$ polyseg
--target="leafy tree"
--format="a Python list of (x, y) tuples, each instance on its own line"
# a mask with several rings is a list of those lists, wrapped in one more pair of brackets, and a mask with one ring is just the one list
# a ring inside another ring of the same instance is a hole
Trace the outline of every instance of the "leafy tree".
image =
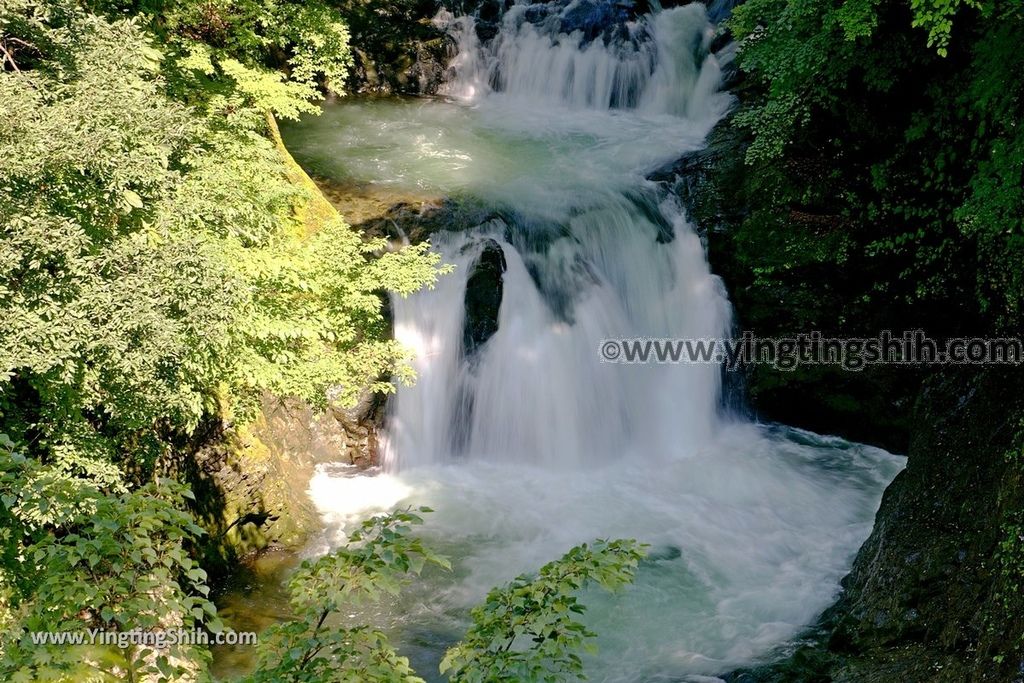
[[(202, 532), (182, 509), (184, 499), (192, 494), (178, 483), (164, 479), (131, 492), (116, 472), (76, 472), (59, 465), (44, 465), (19, 453), (7, 437), (0, 434), (0, 517), (4, 524), (4, 553), (0, 583), (6, 591), (9, 610), (0, 643), (0, 669), (8, 681), (138, 680), (145, 678), (176, 680), (194, 674), (206, 653), (188, 642), (158, 641), (155, 633), (172, 629), (221, 628), (214, 605), (207, 599), (206, 573), (188, 555), (188, 547)], [(88, 641), (88, 629), (111, 633), (150, 632), (154, 646), (128, 640), (111, 644)], [(83, 638), (75, 644), (34, 643), (34, 632), (65, 632)]]
[[(408, 534), (424, 521), (418, 513), (429, 512), (429, 507), (395, 512), (366, 520), (344, 546), (314, 561), (305, 561), (288, 582), (295, 618), (267, 630), (262, 638), (256, 671), (245, 680), (251, 683), (276, 681), (378, 683), (416, 683), (422, 681), (391, 645), (386, 634), (364, 625), (340, 626), (337, 618), (352, 606), (398, 594), (408, 577), (417, 576), (428, 564), (449, 570), (451, 564)], [(463, 641), (448, 650), (440, 669), (454, 681), (558, 681), (584, 677), (580, 652), (594, 636), (579, 620), (585, 609), (577, 594), (592, 583), (613, 591), (632, 581), (645, 549), (633, 540), (616, 540), (576, 546), (561, 558), (544, 566), (536, 576), (522, 575), (509, 584), (491, 591), (485, 602), (472, 611), (473, 624)]]
[(978, 9), (990, 10), (993, 3), (980, 0), (911, 0), (911, 6), (914, 12), (913, 27), (924, 27), (928, 32), (928, 47), (934, 47), (939, 55), (946, 56), (952, 32), (954, 16), (962, 6)]
[(2, 408), (10, 432), (27, 434), (40, 453), (68, 449), (107, 459), (126, 451), (144, 465), (167, 453), (167, 433), (188, 433), (228, 395), (240, 419), (250, 417), (262, 391), (297, 396), (323, 408), (333, 387), (332, 400), (352, 405), (364, 388), (389, 389), (381, 376), (408, 376), (403, 348), (387, 338), (379, 293), (382, 287), (405, 294), (434, 281), (437, 259), (421, 246), (385, 254), (383, 241), (365, 242), (334, 214), (312, 225), (296, 212), (316, 199), (309, 188), (295, 183), (267, 131), (266, 112), (245, 94), (227, 90), (209, 98), (210, 110), (198, 111), (166, 97), (160, 54), (135, 21), (106, 21), (69, 2), (18, 0), (3, 10), (4, 44), (32, 44), (18, 70), (0, 73), (0, 91), (7, 103), (0, 142), (9, 161), (1, 170), (0, 310), (4, 312)]
[(578, 592), (593, 583), (607, 590), (614, 590), (632, 582), (638, 564), (645, 554), (644, 547), (633, 540), (599, 541), (590, 545), (584, 544), (573, 548), (562, 557), (542, 567), (536, 576), (522, 575), (507, 585), (491, 591), (483, 604), (472, 610), (473, 625), (461, 642), (449, 649), (441, 665), (441, 673), (448, 673), (453, 681), (468, 683), (558, 681), (583, 678), (583, 664), (578, 652), (591, 646), (587, 641), (595, 636), (578, 618), (586, 608), (578, 599)]
[(417, 576), (427, 564), (450, 569), (448, 560), (430, 551), (420, 540), (409, 536), (411, 529), (424, 521), (418, 513), (429, 512), (429, 508), (419, 508), (416, 512), (404, 510), (369, 519), (350, 535), (347, 544), (313, 562), (305, 561), (288, 582), (296, 619), (270, 628), (263, 639), (257, 671), (246, 680), (255, 683), (282, 681), (350, 681), (354, 683), (419, 682), (407, 659), (398, 655), (383, 632), (366, 626), (342, 627), (327, 622), (349, 606), (379, 599), (383, 595), (397, 595), (408, 576)]
[[(161, 97), (159, 73), (146, 37), (132, 22), (109, 23), (67, 4), (38, 5), (21, 1), (4, 6), (5, 41), (13, 41), (12, 26), (30, 24), (25, 40), (49, 47), (20, 70), (0, 73), (0, 91), (5, 102), (0, 140), (6, 162), (0, 170), (0, 306), (4, 321), (0, 351), (0, 405), (8, 431), (26, 438), (36, 451), (67, 457), (113, 458), (116, 445), (135, 444), (131, 450), (141, 460), (153, 457), (151, 436), (162, 424), (189, 430), (212, 405), (205, 395), (219, 380), (227, 359), (227, 337), (242, 297), (241, 282), (228, 271), (216, 245), (199, 231), (159, 229), (163, 217), (154, 212), (158, 197), (173, 193), (181, 174), (181, 162), (199, 128), (185, 107)], [(114, 444), (100, 437), (116, 436)]]
[(386, 289), (405, 294), (435, 281), (438, 260), (423, 245), (390, 253), (382, 241), (363, 241), (326, 203), (273, 137), (273, 111), (290, 116), (313, 109), (323, 80), (340, 83), (348, 61), (345, 27), (325, 6), (310, 3), (207, 6), (232, 17), (228, 33), (193, 32), (203, 8), (198, 3), (92, 3), (69, 0), (11, 0), (0, 5), (0, 153), (0, 400), (0, 428), (25, 445), (2, 460), (5, 530), (0, 539), (0, 592), (5, 630), (3, 671), (21, 677), (86, 676), (140, 676), (173, 679), (202, 670), (203, 649), (152, 651), (131, 647), (84, 651), (26, 646), (19, 634), (32, 630), (217, 625), (202, 571), (188, 555), (198, 531), (184, 509), (187, 492), (156, 474), (173, 470), (180, 447), (206, 419), (250, 419), (263, 392), (297, 396), (322, 409), (330, 402), (352, 404), (365, 389), (390, 390), (388, 377), (409, 378), (404, 349), (387, 337), (381, 295)]
[(757, 252), (782, 253), (782, 258), (752, 265), (768, 275), (765, 284), (781, 291), (791, 289), (790, 274), (809, 275), (803, 263), (858, 274), (839, 307), (846, 312), (861, 306), (883, 311), (889, 301), (916, 307), (897, 316), (913, 326), (937, 325), (953, 306), (964, 324), (1013, 327), (1024, 303), (1019, 216), (1024, 208), (1021, 134), (1016, 123), (1021, 115), (1020, 58), (1015, 42), (1024, 24), (1024, 12), (1019, 3), (1002, 1), (916, 0), (910, 3), (751, 0), (737, 9), (730, 25), (739, 41), (739, 63), (748, 80), (743, 103), (733, 123), (750, 134), (742, 192), (755, 203), (746, 226)]
[(271, 110), (281, 117), (296, 118), (300, 113), (317, 113), (321, 85), (339, 95), (344, 94), (344, 83), (352, 63), (348, 27), (334, 7), (319, 0), (160, 0), (141, 2), (134, 0), (88, 0), (82, 3), (91, 11), (109, 17), (133, 16), (144, 22), (163, 46), (162, 67), (168, 78), (170, 90), (178, 97), (195, 104), (206, 103), (212, 98), (214, 107), (220, 105), (224, 96), (235, 96), (259, 110)]

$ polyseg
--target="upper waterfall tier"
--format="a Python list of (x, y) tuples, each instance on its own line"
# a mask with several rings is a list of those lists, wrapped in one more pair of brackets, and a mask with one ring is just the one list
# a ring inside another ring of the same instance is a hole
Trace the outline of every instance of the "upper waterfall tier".
[(650, 114), (665, 114), (695, 118), (710, 115), (716, 108), (715, 95), (721, 78), (721, 64), (707, 50), (714, 32), (703, 5), (693, 4), (630, 19), (612, 2), (590, 2), (584, 9), (578, 0), (569, 3), (515, 4), (503, 15), (495, 37), (482, 42), (473, 17), (455, 18), (443, 11), (436, 20), (456, 38), (458, 51), (444, 93), (470, 102), (495, 91), (534, 104), (556, 104), (578, 109), (631, 109)]

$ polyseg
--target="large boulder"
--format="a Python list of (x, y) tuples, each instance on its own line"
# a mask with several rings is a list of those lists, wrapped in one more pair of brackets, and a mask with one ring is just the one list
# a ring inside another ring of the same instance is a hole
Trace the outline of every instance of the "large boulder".
[[(1024, 499), (1024, 462), (1021, 457), (1022, 372), (1003, 368), (952, 370), (926, 383), (916, 407), (908, 465), (885, 493), (873, 530), (844, 581), (844, 595), (828, 618), (834, 623), (829, 649), (850, 655), (851, 661), (839, 669), (848, 680), (881, 680), (876, 662), (898, 659), (906, 675), (887, 680), (954, 681), (1024, 681), (1024, 653), (1020, 649), (1024, 625), (1020, 591), (1024, 582), (1024, 541), (1020, 538)], [(908, 645), (916, 653), (911, 657), (898, 657)]]
[(233, 572), (239, 562), (268, 550), (299, 550), (322, 525), (322, 519), (308, 495), (309, 483), (317, 465), (342, 462), (362, 467), (374, 466), (379, 459), (377, 434), (383, 417), (383, 397), (368, 393), (358, 405), (348, 410), (338, 408), (319, 415), (299, 400), (265, 397), (260, 415), (251, 425), (229, 425), (218, 430), (187, 462), (188, 470), (184, 473), (195, 494), (192, 511), (207, 533), (202, 549), (204, 565), (216, 578)]
[(945, 371), (926, 382), (915, 408), (911, 444), (906, 468), (886, 490), (871, 534), (858, 553), (838, 603), (824, 614), (809, 644), (775, 664), (726, 676), (730, 683), (780, 683), (784, 681), (828, 681), (838, 683), (923, 683), (1024, 682), (1024, 432), (1022, 426), (1024, 395), (1020, 391), (1024, 370), (1000, 368), (970, 368)]
[(505, 256), (499, 244), (491, 239), (487, 239), (480, 255), (472, 265), (465, 292), (465, 318), (463, 332), (463, 344), (466, 355), (470, 356), (498, 330), (498, 318), (503, 292), (503, 279), (506, 268)]

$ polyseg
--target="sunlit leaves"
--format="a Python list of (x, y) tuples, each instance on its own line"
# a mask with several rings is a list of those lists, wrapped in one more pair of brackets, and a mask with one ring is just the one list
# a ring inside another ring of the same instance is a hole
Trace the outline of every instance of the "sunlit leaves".
[(645, 547), (633, 540), (613, 540), (581, 545), (572, 549), (561, 558), (542, 567), (536, 576), (522, 575), (507, 585), (491, 591), (483, 604), (472, 610), (473, 625), (462, 641), (448, 650), (441, 664), (441, 671), (458, 683), (530, 683), (544, 681), (562, 681), (584, 678), (580, 651), (591, 646), (590, 640), (596, 635), (579, 620), (585, 609), (577, 594), (591, 583), (611, 591), (632, 582), (639, 562), (645, 556)]
[(935, 48), (938, 53), (943, 56), (947, 55), (955, 15), (961, 7), (967, 7), (979, 9), (985, 6), (981, 0), (911, 0), (911, 6), (914, 12), (913, 26), (924, 28), (928, 31), (927, 46)]
[[(397, 595), (409, 577), (418, 575), (428, 564), (449, 570), (449, 561), (435, 554), (409, 532), (422, 522), (421, 509), (394, 512), (366, 520), (344, 546), (314, 561), (306, 561), (288, 583), (296, 618), (266, 631), (257, 672), (247, 680), (251, 683), (275, 681), (377, 683), (421, 683), (406, 659), (397, 654), (384, 633), (366, 626), (345, 627), (337, 624), (337, 615), (352, 606)], [(440, 669), (453, 681), (482, 683), (560, 681), (583, 678), (582, 651), (592, 648), (593, 633), (579, 620), (585, 609), (578, 596), (591, 583), (613, 592), (632, 581), (640, 561), (645, 555), (645, 546), (631, 540), (614, 540), (576, 546), (559, 559), (544, 566), (536, 575), (524, 575), (488, 594), (485, 602), (472, 611), (473, 624), (463, 640), (447, 652)]]
[[(377, 258), (383, 244), (366, 244), (337, 217), (310, 236), (296, 218), (311, 190), (290, 181), (280, 155), (266, 135), (265, 108), (307, 112), (318, 93), (309, 79), (298, 80), (226, 57), (214, 65), (211, 48), (193, 42), (183, 62), (202, 72), (226, 73), (236, 89), (201, 97), (208, 109), (192, 110), (165, 97), (161, 77), (152, 73), (153, 47), (134, 22), (110, 23), (72, 8), (62, 21), (76, 25), (76, 37), (62, 51), (75, 65), (74, 79), (44, 69), (0, 75), (0, 90), (10, 96), (2, 115), (12, 123), (0, 132), (8, 162), (0, 170), (2, 231), (0, 235), (0, 309), (4, 314), (0, 362), (4, 378), (24, 381), (40, 399), (33, 421), (10, 429), (42, 429), (41, 449), (78, 445), (96, 457), (105, 447), (89, 437), (89, 426), (136, 450), (143, 441), (153, 452), (132, 454), (150, 464), (161, 452), (159, 441), (148, 437), (161, 428), (188, 432), (216, 407), (215, 395), (223, 388), (240, 404), (236, 415), (249, 418), (263, 391), (300, 397), (323, 409), (329, 394), (349, 405), (367, 388), (388, 389), (381, 377), (404, 376), (404, 349), (387, 338), (379, 291), (389, 288), (404, 294), (434, 281), (437, 259), (419, 246)], [(42, 14), (32, 30), (56, 43), (70, 38)]]
[[(172, 14), (127, 19), (117, 1), (88, 3), (109, 17), (93, 16), (72, 0), (15, 0), (0, 7), (0, 40), (32, 46), (17, 53), (18, 63), (0, 73), (0, 151), (0, 427), (26, 442), (25, 454), (0, 453), (1, 628), (148, 628), (199, 625), (219, 629), (202, 572), (188, 554), (198, 530), (183, 510), (186, 493), (171, 481), (152, 483), (200, 423), (234, 401), (234, 417), (250, 418), (263, 392), (299, 397), (320, 408), (331, 398), (352, 403), (365, 388), (385, 389), (387, 375), (403, 376), (404, 349), (388, 338), (382, 311), (382, 289), (406, 293), (435, 280), (437, 258), (418, 247), (378, 258), (384, 244), (364, 241), (332, 211), (322, 224), (307, 225), (301, 216), (315, 189), (296, 182), (267, 132), (267, 109), (294, 116), (314, 111), (321, 77), (340, 85), (348, 57), (345, 26), (319, 5), (157, 3), (153, 7)], [(84, 665), (94, 678), (122, 678), (127, 671), (176, 681), (202, 667), (202, 652), (148, 652), (137, 649), (22, 649), (13, 645), (2, 652), (4, 678), (85, 680)], [(369, 631), (360, 631), (381, 671), (400, 671), (402, 662)], [(234, 26), (218, 26), (219, 12), (260, 13), (260, 23), (233, 15)], [(155, 43), (145, 26), (161, 32), (170, 24), (190, 29)], [(282, 50), (292, 64), (290, 77), (268, 68)], [(3, 644), (20, 642), (20, 633), (4, 633)], [(406, 546), (415, 565), (422, 561), (414, 546)], [(204, 42), (214, 31), (225, 41)]]
[(383, 632), (364, 626), (346, 628), (327, 621), (349, 606), (378, 599), (385, 595), (396, 595), (408, 577), (417, 576), (428, 564), (450, 570), (449, 561), (428, 549), (421, 540), (410, 535), (413, 527), (422, 523), (421, 513), (430, 510), (421, 508), (415, 512), (409, 510), (399, 511), (369, 519), (350, 535), (346, 545), (314, 561), (305, 561), (288, 583), (296, 615), (294, 620), (271, 628), (265, 634), (256, 673), (248, 678), (249, 683), (268, 683), (280, 681), (367, 683), (422, 683), (410, 667), (407, 659), (398, 655)]
[(233, 59), (225, 59), (219, 62), (219, 69), (229, 78), (233, 80), (236, 90), (244, 97), (247, 104), (260, 111), (269, 110), (283, 118), (297, 120), (301, 114), (319, 112), (319, 107), (315, 102), (319, 96), (315, 83), (311, 81), (296, 81), (289, 79), (279, 72), (257, 67), (247, 66)]
[(97, 476), (60, 466), (45, 465), (19, 454), (8, 440), (0, 449), (0, 517), (9, 536), (3, 540), (0, 588), (10, 587), (14, 616), (3, 626), (0, 672), (10, 679), (66, 681), (140, 679), (174, 681), (196, 671), (204, 653), (187, 643), (171, 643), (159, 651), (136, 644), (121, 646), (84, 641), (76, 646), (33, 643), (31, 633), (47, 631), (86, 635), (87, 630), (155, 632), (181, 628), (218, 627), (215, 608), (207, 598), (206, 574), (188, 554), (187, 546), (202, 532), (182, 509), (187, 490), (171, 480), (160, 480), (130, 492), (118, 483), (109, 483), (101, 465)]

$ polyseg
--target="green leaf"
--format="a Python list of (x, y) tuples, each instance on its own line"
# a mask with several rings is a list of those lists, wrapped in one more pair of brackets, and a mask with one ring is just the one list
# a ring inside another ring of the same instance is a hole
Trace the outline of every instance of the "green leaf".
[(143, 202), (141, 197), (135, 192), (129, 189), (124, 189), (122, 192), (125, 202), (130, 206), (134, 208), (143, 208)]

